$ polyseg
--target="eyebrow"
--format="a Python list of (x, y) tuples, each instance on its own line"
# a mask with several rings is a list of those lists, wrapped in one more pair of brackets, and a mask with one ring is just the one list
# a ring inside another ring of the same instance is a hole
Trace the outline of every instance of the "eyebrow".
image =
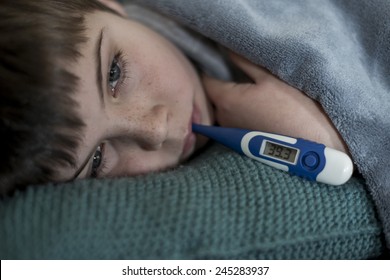
[(103, 37), (104, 33), (104, 27), (103, 27), (100, 32), (95, 48), (95, 55), (96, 59), (95, 60), (97, 64), (96, 67), (97, 70), (96, 75), (96, 81), (98, 89), (101, 106), (104, 107), (103, 83), (102, 64), (102, 57), (101, 53)]
[[(97, 72), (96, 73), (96, 83), (98, 88), (100, 103), (103, 108), (104, 106), (103, 78), (102, 69), (102, 57), (101, 53), (103, 37), (104, 33), (104, 26), (100, 31), (99, 36), (96, 42), (95, 47), (95, 59)], [(85, 161), (82, 163), (75, 173), (71, 180), (75, 180), (80, 174), (88, 163), (90, 159), (93, 155), (95, 151), (95, 147), (92, 153), (91, 151)]]

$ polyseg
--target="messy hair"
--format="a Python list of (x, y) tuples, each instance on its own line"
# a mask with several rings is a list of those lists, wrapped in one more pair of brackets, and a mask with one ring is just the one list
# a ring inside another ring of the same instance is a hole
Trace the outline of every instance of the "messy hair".
[(31, 184), (40, 184), (53, 181), (58, 177), (58, 170), (64, 167), (75, 167), (76, 161), (76, 156), (75, 152), (81, 141), (81, 134), (84, 124), (77, 111), (78, 106), (74, 98), (77, 89), (79, 78), (70, 72), (65, 66), (77, 61), (81, 55), (79, 51), (81, 45), (87, 41), (85, 22), (85, 17), (88, 13), (98, 10), (110, 10), (95, 0), (0, 0), (0, 131), (1, 139), (0, 152), (1, 156), (0, 169), (0, 196), (9, 193), (16, 189), (21, 189)]

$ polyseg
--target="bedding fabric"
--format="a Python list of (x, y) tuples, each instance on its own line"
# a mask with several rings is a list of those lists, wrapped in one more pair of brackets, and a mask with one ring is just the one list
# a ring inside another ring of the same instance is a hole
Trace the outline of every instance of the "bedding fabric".
[[(209, 1), (143, 0), (138, 2), (167, 15), (266, 67), (283, 79), (320, 101), (347, 141), (357, 164), (365, 179), (355, 177), (342, 186), (332, 186), (306, 181), (239, 155), (214, 143), (186, 165), (167, 172), (130, 178), (95, 180), (79, 180), (72, 183), (29, 187), (26, 191), (0, 200), (0, 259), (362, 259), (377, 258), (385, 254), (384, 229), (389, 239), (387, 176), (385, 158), (389, 158), (387, 147), (388, 124), (384, 109), (388, 105), (385, 75), (389, 69), (384, 60), (389, 57), (389, 48), (382, 48), (389, 40), (388, 28), (382, 23), (388, 22), (388, 4), (377, 0), (366, 4), (361, 1), (263, 1), (259, 0), (223, 1)], [(231, 75), (219, 54), (198, 36), (169, 23), (160, 32), (173, 41), (210, 74), (227, 80)], [(153, 17), (134, 10), (132, 16), (140, 20)], [(147, 24), (155, 24), (159, 17)]]
[(390, 1), (386, 0), (363, 1), (359, 0), (240, 0), (211, 1), (207, 0), (188, 1), (166, 0), (143, 0), (134, 2), (144, 5), (168, 16), (231, 49), (256, 63), (265, 67), (283, 80), (302, 91), (320, 103), (346, 142), (351, 152), (354, 162), (363, 176), (372, 195), (385, 231), (388, 249), (390, 242), (390, 174), (389, 170), (390, 148), (390, 119), (388, 115), (390, 109)]
[(34, 187), (0, 203), (0, 259), (361, 259), (376, 258), (382, 254), (384, 249), (381, 226), (377, 219), (371, 198), (365, 189), (363, 180), (354, 178), (345, 185), (336, 187), (309, 182), (246, 158), (215, 144), (189, 164), (167, 173), (151, 174), (145, 177), (101, 180), (83, 180), (69, 184), (40, 186)]

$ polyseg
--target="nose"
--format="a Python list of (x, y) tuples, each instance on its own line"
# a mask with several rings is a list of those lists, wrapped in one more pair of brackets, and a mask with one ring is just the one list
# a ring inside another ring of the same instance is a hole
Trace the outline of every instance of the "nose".
[(149, 151), (158, 150), (166, 140), (168, 135), (168, 112), (166, 107), (162, 105), (157, 105), (148, 110), (146, 110), (133, 120), (133, 125), (134, 123), (132, 134), (133, 141), (134, 141), (142, 148)]

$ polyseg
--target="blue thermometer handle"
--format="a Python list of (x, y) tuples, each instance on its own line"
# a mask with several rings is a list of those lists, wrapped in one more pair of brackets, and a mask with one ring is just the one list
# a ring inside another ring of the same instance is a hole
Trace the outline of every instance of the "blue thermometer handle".
[(193, 132), (201, 134), (214, 140), (234, 150), (239, 153), (266, 164), (312, 181), (320, 182), (333, 185), (341, 185), (348, 181), (352, 175), (353, 169), (353, 165), (352, 161), (348, 155), (340, 151), (325, 146), (325, 145), (299, 138), (294, 138), (281, 135), (250, 130), (193, 124), (192, 128)]

